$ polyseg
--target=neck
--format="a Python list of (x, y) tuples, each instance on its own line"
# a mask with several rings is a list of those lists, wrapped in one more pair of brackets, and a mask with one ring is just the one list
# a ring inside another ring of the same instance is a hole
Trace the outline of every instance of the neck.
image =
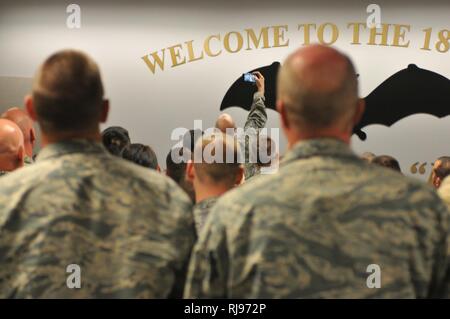
[(326, 128), (324, 129), (317, 129), (303, 130), (305, 131), (300, 130), (293, 132), (288, 136), (288, 149), (292, 148), (296, 143), (313, 139), (325, 138), (329, 138), (336, 139), (350, 145), (351, 134), (347, 132), (339, 130), (335, 128)]
[(196, 203), (198, 203), (204, 200), (214, 197), (219, 197), (230, 189), (232, 189), (230, 187), (226, 187), (222, 185), (198, 185), (198, 183), (195, 183), (195, 191)]
[(97, 128), (96, 130), (80, 132), (47, 133), (41, 132), (41, 143), (42, 147), (52, 144), (64, 141), (76, 139), (81, 139), (90, 140), (98, 142), (102, 141), (100, 130)]

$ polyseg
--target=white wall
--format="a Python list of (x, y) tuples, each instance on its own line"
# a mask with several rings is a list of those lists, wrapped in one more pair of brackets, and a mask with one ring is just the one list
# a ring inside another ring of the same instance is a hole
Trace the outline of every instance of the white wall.
[[(206, 125), (212, 126), (218, 114), (221, 100), (229, 86), (242, 72), (277, 61), (281, 61), (301, 43), (302, 37), (296, 26), (301, 23), (314, 23), (333, 22), (338, 26), (341, 34), (335, 45), (352, 57), (360, 74), (361, 95), (365, 96), (389, 76), (412, 63), (450, 78), (450, 51), (444, 53), (420, 50), (423, 42), (423, 29), (430, 27), (437, 29), (449, 29), (450, 5), (448, 1), (424, 2), (376, 1), (382, 7), (382, 22), (412, 25), (407, 36), (411, 43), (409, 48), (360, 45), (351, 45), (351, 32), (346, 28), (347, 22), (366, 21), (366, 1), (274, 1), (270, 2), (252, 1), (220, 2), (206, 1), (180, 1), (169, 3), (165, 1), (125, 1), (101, 2), (73, 0), (82, 7), (82, 29), (67, 29), (66, 24), (66, 2), (38, 2), (3, 1), (0, 5), (0, 76), (31, 77), (39, 64), (50, 54), (62, 48), (77, 48), (85, 51), (97, 60), (102, 70), (107, 96), (111, 102), (111, 113), (107, 125), (120, 125), (129, 129), (133, 141), (146, 143), (154, 148), (163, 167), (166, 154), (174, 142), (170, 140), (170, 132), (176, 127), (192, 128), (195, 119), (202, 119)], [(389, 154), (398, 158), (405, 172), (415, 162), (432, 162), (436, 157), (450, 153), (450, 116), (440, 120), (427, 115), (414, 115), (399, 122), (391, 128), (372, 126), (365, 129), (370, 138), (364, 143), (353, 137), (355, 150)], [(235, 54), (224, 53), (218, 57), (205, 59), (152, 74), (141, 58), (145, 54), (190, 40), (201, 42), (209, 35), (260, 27), (289, 24), (289, 47), (241, 51)], [(228, 110), (242, 126), (247, 113), (237, 107)], [(269, 111), (268, 127), (278, 127), (277, 112)]]

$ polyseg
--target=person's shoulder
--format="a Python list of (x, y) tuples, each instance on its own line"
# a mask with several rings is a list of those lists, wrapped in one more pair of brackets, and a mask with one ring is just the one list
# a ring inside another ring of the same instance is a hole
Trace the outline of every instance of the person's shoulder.
[(276, 189), (283, 181), (284, 177), (279, 174), (271, 174), (263, 175), (265, 174), (253, 177), (241, 185), (229, 191), (220, 197), (214, 205), (212, 210), (222, 211), (226, 211), (227, 213), (231, 213), (235, 212), (240, 214), (263, 202), (267, 198), (276, 195)]
[(165, 194), (169, 198), (190, 202), (189, 197), (185, 193), (174, 181), (163, 174), (152, 169), (140, 166), (130, 161), (112, 156), (107, 159), (109, 163), (105, 163), (109, 168), (112, 173), (121, 175), (123, 178), (137, 182), (139, 182), (141, 187), (146, 189), (150, 189), (153, 191), (158, 191)]

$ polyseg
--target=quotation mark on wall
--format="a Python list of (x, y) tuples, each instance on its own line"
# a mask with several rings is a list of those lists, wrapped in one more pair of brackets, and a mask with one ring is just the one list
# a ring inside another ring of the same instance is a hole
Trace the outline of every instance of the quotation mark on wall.
[[(421, 164), (421, 163), (417, 162), (410, 167), (410, 172), (413, 174), (417, 174), (417, 173), (422, 175), (426, 173), (426, 167), (427, 163), (426, 162)], [(419, 165), (420, 163), (420, 166), (417, 165)]]
[(371, 4), (367, 6), (366, 11), (368, 13), (370, 13), (366, 21), (367, 28), (371, 29), (372, 28), (381, 28), (381, 9), (379, 5), (377, 4)]
[(69, 14), (66, 21), (67, 28), (72, 29), (77, 29), (81, 28), (81, 9), (79, 5), (77, 4), (71, 4), (67, 6), (66, 11)]

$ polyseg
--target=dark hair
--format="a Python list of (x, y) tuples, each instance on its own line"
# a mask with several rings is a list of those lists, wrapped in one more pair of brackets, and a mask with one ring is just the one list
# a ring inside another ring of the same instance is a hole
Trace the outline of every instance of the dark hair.
[(441, 163), (440, 164), (434, 171), (435, 171), (435, 175), (441, 179), (442, 180), (449, 175), (450, 175), (450, 157), (446, 156), (442, 156), (437, 160)]
[(188, 148), (179, 147), (177, 148), (171, 149), (166, 157), (166, 175), (176, 182), (186, 193), (190, 198), (192, 202), (195, 202), (195, 191), (192, 184), (186, 180), (185, 175), (186, 168), (188, 159), (191, 159), (192, 153)]
[(37, 119), (43, 132), (74, 132), (92, 128), (94, 125), (98, 125), (102, 111), (102, 104), (104, 91), (99, 70), (97, 65), (92, 59), (82, 52), (70, 50), (64, 50), (56, 53), (52, 55), (43, 63), (34, 79), (33, 88), (33, 98)]
[(138, 143), (134, 143), (129, 145), (124, 149), (122, 154), (124, 159), (129, 160), (141, 166), (157, 170), (158, 164), (157, 157), (155, 153), (149, 146)]
[(186, 168), (187, 160), (191, 157), (188, 153), (188, 149), (182, 147), (178, 147), (170, 150), (166, 157), (166, 170), (167, 176), (171, 177), (178, 185), (184, 176)]
[(190, 130), (184, 134), (183, 139), (183, 147), (189, 149), (191, 152), (192, 154), (194, 151), (195, 145), (198, 139), (202, 137), (204, 133), (204, 132), (199, 129), (192, 129)]
[(399, 163), (394, 157), (387, 155), (381, 155), (373, 158), (372, 163), (375, 164), (392, 169), (396, 171), (401, 172), (401, 169)]
[(123, 153), (124, 148), (130, 145), (130, 138), (127, 130), (121, 127), (117, 126), (113, 126), (106, 129), (102, 132), (102, 140), (103, 144), (111, 154), (118, 156), (122, 156), (122, 151)]

